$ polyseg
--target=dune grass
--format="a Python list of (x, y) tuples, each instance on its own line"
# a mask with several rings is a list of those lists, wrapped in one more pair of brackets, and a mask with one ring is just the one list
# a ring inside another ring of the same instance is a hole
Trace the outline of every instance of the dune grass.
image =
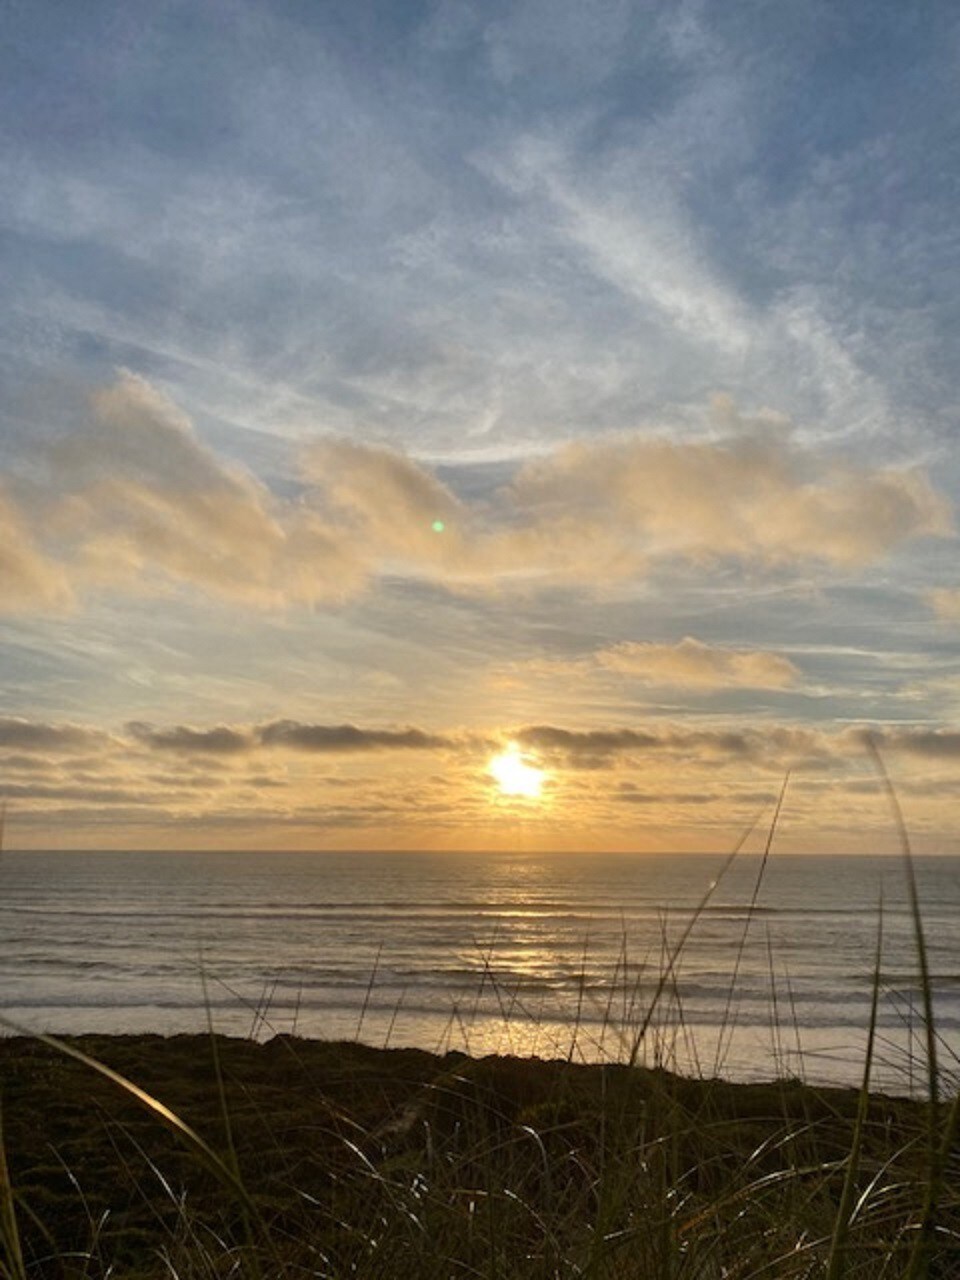
[(960, 1273), (960, 1197), (957, 1186), (956, 1105), (938, 1126), (938, 1155), (944, 1173), (931, 1197), (928, 1102), (870, 1094), (868, 1060), (860, 1089), (813, 1088), (789, 1079), (760, 1085), (685, 1078), (661, 1069), (496, 1057), (483, 1059), (277, 1036), (265, 1042), (200, 1035), (175, 1037), (12, 1037), (0, 1042), (10, 1174), (0, 1179), (4, 1276), (129, 1277), (287, 1276), (434, 1277), (744, 1277), (955, 1276)]
[[(922, 995), (926, 1098), (871, 1093), (883, 951), (881, 902), (865, 1058), (859, 1088), (813, 1087), (789, 1077), (762, 1084), (730, 1083), (713, 1075), (690, 1078), (642, 1063), (670, 1062), (676, 1037), (686, 1035), (677, 975), (685, 944), (720, 880), (711, 884), (675, 943), (664, 942), (652, 992), (635, 991), (615, 1016), (613, 993), (605, 1006), (603, 1033), (622, 1046), (619, 1064), (577, 1061), (584, 993), (581, 987), (568, 1050), (551, 1061), (370, 1047), (360, 1043), (370, 990), (359, 1013), (357, 1042), (328, 1043), (279, 1034), (264, 1042), (216, 1035), (70, 1037), (15, 1035), (0, 1038), (0, 1280), (127, 1280), (319, 1277), (370, 1280), (760, 1280), (958, 1280), (960, 1276), (960, 1159), (957, 1096), (943, 1097), (921, 910), (906, 831), (900, 826)], [(771, 952), (772, 1040), (781, 1047), (790, 995), (779, 994)], [(253, 1011), (256, 1033), (269, 1025), (269, 995)], [(519, 995), (496, 990), (506, 1020)], [(760, 875), (777, 828), (773, 817)], [(487, 963), (480, 981), (497, 985)], [(880, 778), (896, 801), (878, 755)]]
[[(61, 1048), (31, 1037), (0, 1041), (0, 1058), (11, 1117), (6, 1134), (22, 1251), (21, 1272), (8, 1249), (4, 1275), (202, 1277), (222, 1275), (404, 1277), (698, 1277), (900, 1277), (909, 1274), (929, 1192), (925, 1103), (849, 1089), (813, 1088), (791, 1080), (752, 1085), (684, 1078), (660, 1069), (495, 1057), (481, 1059), (277, 1037), (264, 1043), (215, 1037), (222, 1083), (212, 1067), (210, 1037), (84, 1037)], [(942, 1179), (924, 1274), (950, 1280), (960, 1259), (960, 1200), (954, 1181)], [(221, 1143), (223, 1166), (204, 1159), (182, 1129), (116, 1082), (134, 1075), (210, 1144)], [(232, 1119), (236, 1177), (230, 1168), (220, 1115), (220, 1088)], [(117, 1074), (90, 1073), (91, 1058)]]

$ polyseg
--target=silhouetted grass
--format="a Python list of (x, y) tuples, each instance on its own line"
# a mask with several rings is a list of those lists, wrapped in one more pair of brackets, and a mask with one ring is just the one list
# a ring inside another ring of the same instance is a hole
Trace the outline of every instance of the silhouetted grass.
[[(211, 1066), (210, 1036), (72, 1038), (63, 1048), (33, 1037), (0, 1040), (8, 1120), (6, 1139), (23, 1245), (23, 1274), (45, 1276), (202, 1276), (231, 1274), (279, 1276), (700, 1277), (902, 1276), (908, 1274), (928, 1192), (925, 1102), (871, 1095), (864, 1089), (812, 1088), (792, 1079), (760, 1085), (687, 1079), (659, 1069), (496, 1057), (481, 1059), (276, 1037), (265, 1043), (215, 1037), (221, 1080)], [(925, 1273), (948, 1280), (957, 1274), (960, 1210), (956, 1184), (943, 1180)], [(231, 1116), (236, 1169), (205, 1157), (207, 1147), (222, 1140), (221, 1097)], [(116, 1081), (132, 1077), (183, 1119), (176, 1127)], [(203, 1138), (184, 1141), (185, 1127)]]

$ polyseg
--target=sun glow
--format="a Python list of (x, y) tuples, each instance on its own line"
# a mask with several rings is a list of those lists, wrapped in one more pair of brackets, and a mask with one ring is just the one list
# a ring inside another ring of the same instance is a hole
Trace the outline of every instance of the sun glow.
[(510, 742), (505, 751), (491, 759), (488, 766), (488, 773), (494, 778), (502, 795), (523, 797), (533, 799), (539, 798), (546, 773), (529, 762), (529, 758), (523, 755), (516, 743)]

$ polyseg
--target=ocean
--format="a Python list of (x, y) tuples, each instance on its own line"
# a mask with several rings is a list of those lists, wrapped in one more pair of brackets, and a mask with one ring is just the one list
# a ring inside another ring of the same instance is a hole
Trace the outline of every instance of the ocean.
[[(6, 852), (0, 861), (0, 1010), (6, 1026), (62, 1033), (182, 1032), (206, 1029), (262, 1039), (280, 1033), (484, 1054), (494, 1052), (591, 1061), (627, 1060), (738, 1080), (797, 1075), (812, 1082), (860, 1083), (883, 892), (883, 958), (874, 1085), (892, 1091), (922, 1089), (926, 1054), (918, 966), (904, 867), (900, 858), (772, 855), (761, 878), (759, 856), (741, 856), (723, 876), (674, 960), (695, 911), (727, 860), (721, 855), (377, 853)], [(939, 1059), (946, 1087), (957, 1087), (960, 1058), (960, 857), (927, 858), (915, 860), (935, 1001)]]

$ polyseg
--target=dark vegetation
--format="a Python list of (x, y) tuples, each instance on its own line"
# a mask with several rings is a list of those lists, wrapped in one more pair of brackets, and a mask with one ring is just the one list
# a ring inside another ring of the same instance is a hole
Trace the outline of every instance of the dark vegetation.
[[(960, 1153), (945, 1129), (956, 1117), (941, 1103), (934, 1121), (943, 1167), (926, 1241), (923, 1228), (930, 1185), (929, 1101), (862, 1095), (857, 1089), (813, 1088), (792, 1080), (759, 1085), (688, 1079), (639, 1067), (448, 1055), (277, 1037), (265, 1043), (216, 1036), (85, 1036), (65, 1043), (126, 1076), (166, 1104), (220, 1155), (222, 1169), (204, 1160), (169, 1123), (115, 1082), (37, 1038), (0, 1039), (5, 1144), (20, 1244), (7, 1237), (4, 1275), (54, 1277), (360, 1276), (374, 1278), (491, 1277), (730, 1280), (734, 1277), (960, 1277)], [(844, 1239), (835, 1230), (854, 1150), (857, 1164)]]

